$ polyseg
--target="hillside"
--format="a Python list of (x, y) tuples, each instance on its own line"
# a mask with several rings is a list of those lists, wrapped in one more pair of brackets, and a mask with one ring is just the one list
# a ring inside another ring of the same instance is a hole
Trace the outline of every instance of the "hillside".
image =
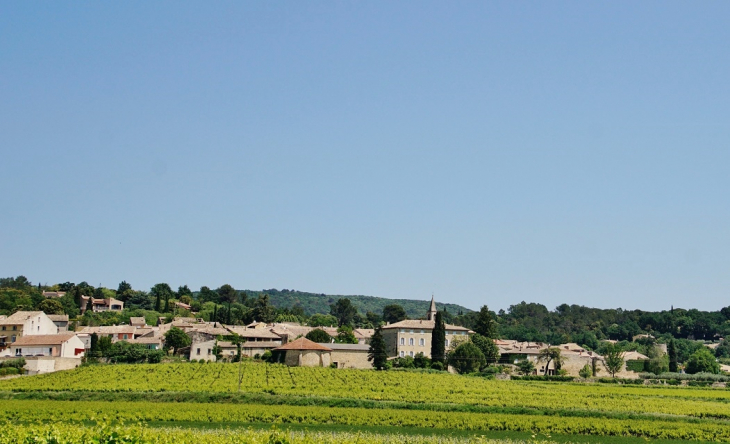
[[(330, 313), (330, 304), (341, 298), (348, 298), (363, 316), (369, 311), (382, 314), (384, 306), (391, 304), (398, 304), (404, 308), (409, 318), (417, 319), (425, 316), (430, 300), (390, 299), (379, 297), (358, 295), (354, 296), (317, 294), (292, 290), (283, 290), (269, 289), (260, 291), (244, 290), (249, 297), (255, 297), (260, 294), (268, 294), (271, 304), (279, 308), (287, 308), (296, 305), (301, 306), (307, 315), (311, 315), (315, 313)], [(437, 308), (441, 310), (445, 309), (452, 314), (466, 313), (474, 311), (456, 304), (442, 303), (437, 300)]]

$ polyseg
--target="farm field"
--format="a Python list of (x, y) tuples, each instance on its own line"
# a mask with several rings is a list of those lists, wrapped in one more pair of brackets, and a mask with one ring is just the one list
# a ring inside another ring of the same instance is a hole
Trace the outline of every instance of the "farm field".
[[(353, 442), (376, 442), (399, 434), (378, 435), (379, 430), (434, 430), (436, 437), (465, 432), (471, 440), (483, 435), (490, 440), (498, 431), (520, 439), (558, 439), (562, 442), (574, 436), (579, 443), (587, 437), (601, 443), (610, 437), (625, 443), (648, 439), (730, 442), (730, 389), (706, 388), (631, 386), (526, 381), (500, 381), (441, 373), (392, 371), (386, 372), (315, 368), (296, 368), (245, 361), (241, 366), (241, 393), (238, 392), (239, 368), (238, 364), (174, 364), (91, 366), (70, 371), (0, 381), (0, 421), (24, 425), (18, 430), (52, 424), (64, 424), (70, 433), (85, 433), (98, 423), (127, 424), (148, 424), (134, 433), (150, 433), (149, 428), (182, 426), (180, 433), (219, 433), (228, 428), (269, 436), (267, 430), (252, 431), (245, 428), (253, 424), (276, 424), (282, 428), (311, 427), (328, 434), (328, 427), (347, 427), (339, 442), (348, 442), (347, 433), (363, 432), (368, 439)], [(311, 430), (297, 431), (288, 442), (309, 442)], [(411, 438), (427, 439), (426, 434), (413, 432)], [(204, 424), (213, 430), (203, 430), (190, 424)]]

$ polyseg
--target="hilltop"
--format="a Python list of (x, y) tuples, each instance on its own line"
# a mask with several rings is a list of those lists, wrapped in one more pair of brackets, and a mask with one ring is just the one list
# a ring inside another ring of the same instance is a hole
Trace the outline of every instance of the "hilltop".
[[(267, 294), (272, 305), (278, 308), (288, 308), (296, 305), (302, 307), (307, 315), (318, 313), (330, 313), (330, 304), (334, 303), (341, 298), (348, 298), (361, 314), (365, 315), (368, 311), (381, 314), (385, 305), (397, 304), (403, 307), (408, 317), (414, 319), (424, 317), (428, 308), (429, 300), (393, 299), (372, 296), (354, 295), (334, 295), (318, 294), (293, 290), (266, 289), (261, 291), (243, 290), (250, 297), (255, 297), (261, 294)], [(436, 300), (438, 310), (446, 310), (453, 315), (472, 312), (472, 310), (457, 304), (443, 303)]]

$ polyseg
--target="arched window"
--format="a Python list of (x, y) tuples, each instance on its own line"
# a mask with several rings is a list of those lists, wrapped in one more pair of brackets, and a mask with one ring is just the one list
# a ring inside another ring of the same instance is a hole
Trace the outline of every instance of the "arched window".
[(413, 346), (414, 344), (414, 338), (410, 338), (409, 341), (409, 345)]

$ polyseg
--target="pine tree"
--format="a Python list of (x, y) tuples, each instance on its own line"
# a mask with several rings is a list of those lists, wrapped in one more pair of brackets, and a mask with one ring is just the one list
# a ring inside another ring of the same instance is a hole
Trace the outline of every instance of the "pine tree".
[(443, 365), (445, 358), (445, 326), (441, 312), (440, 311), (436, 313), (435, 324), (432, 334), (431, 349), (431, 358), (433, 362), (439, 362)]
[(368, 361), (373, 361), (373, 367), (378, 370), (382, 370), (386, 368), (387, 360), (387, 352), (385, 340), (382, 335), (382, 331), (381, 327), (375, 328), (375, 330), (370, 343), (370, 347), (368, 355)]
[(480, 309), (476, 323), (474, 327), (474, 331), (479, 334), (487, 338), (494, 339), (496, 336), (496, 326), (488, 307), (485, 305)]

